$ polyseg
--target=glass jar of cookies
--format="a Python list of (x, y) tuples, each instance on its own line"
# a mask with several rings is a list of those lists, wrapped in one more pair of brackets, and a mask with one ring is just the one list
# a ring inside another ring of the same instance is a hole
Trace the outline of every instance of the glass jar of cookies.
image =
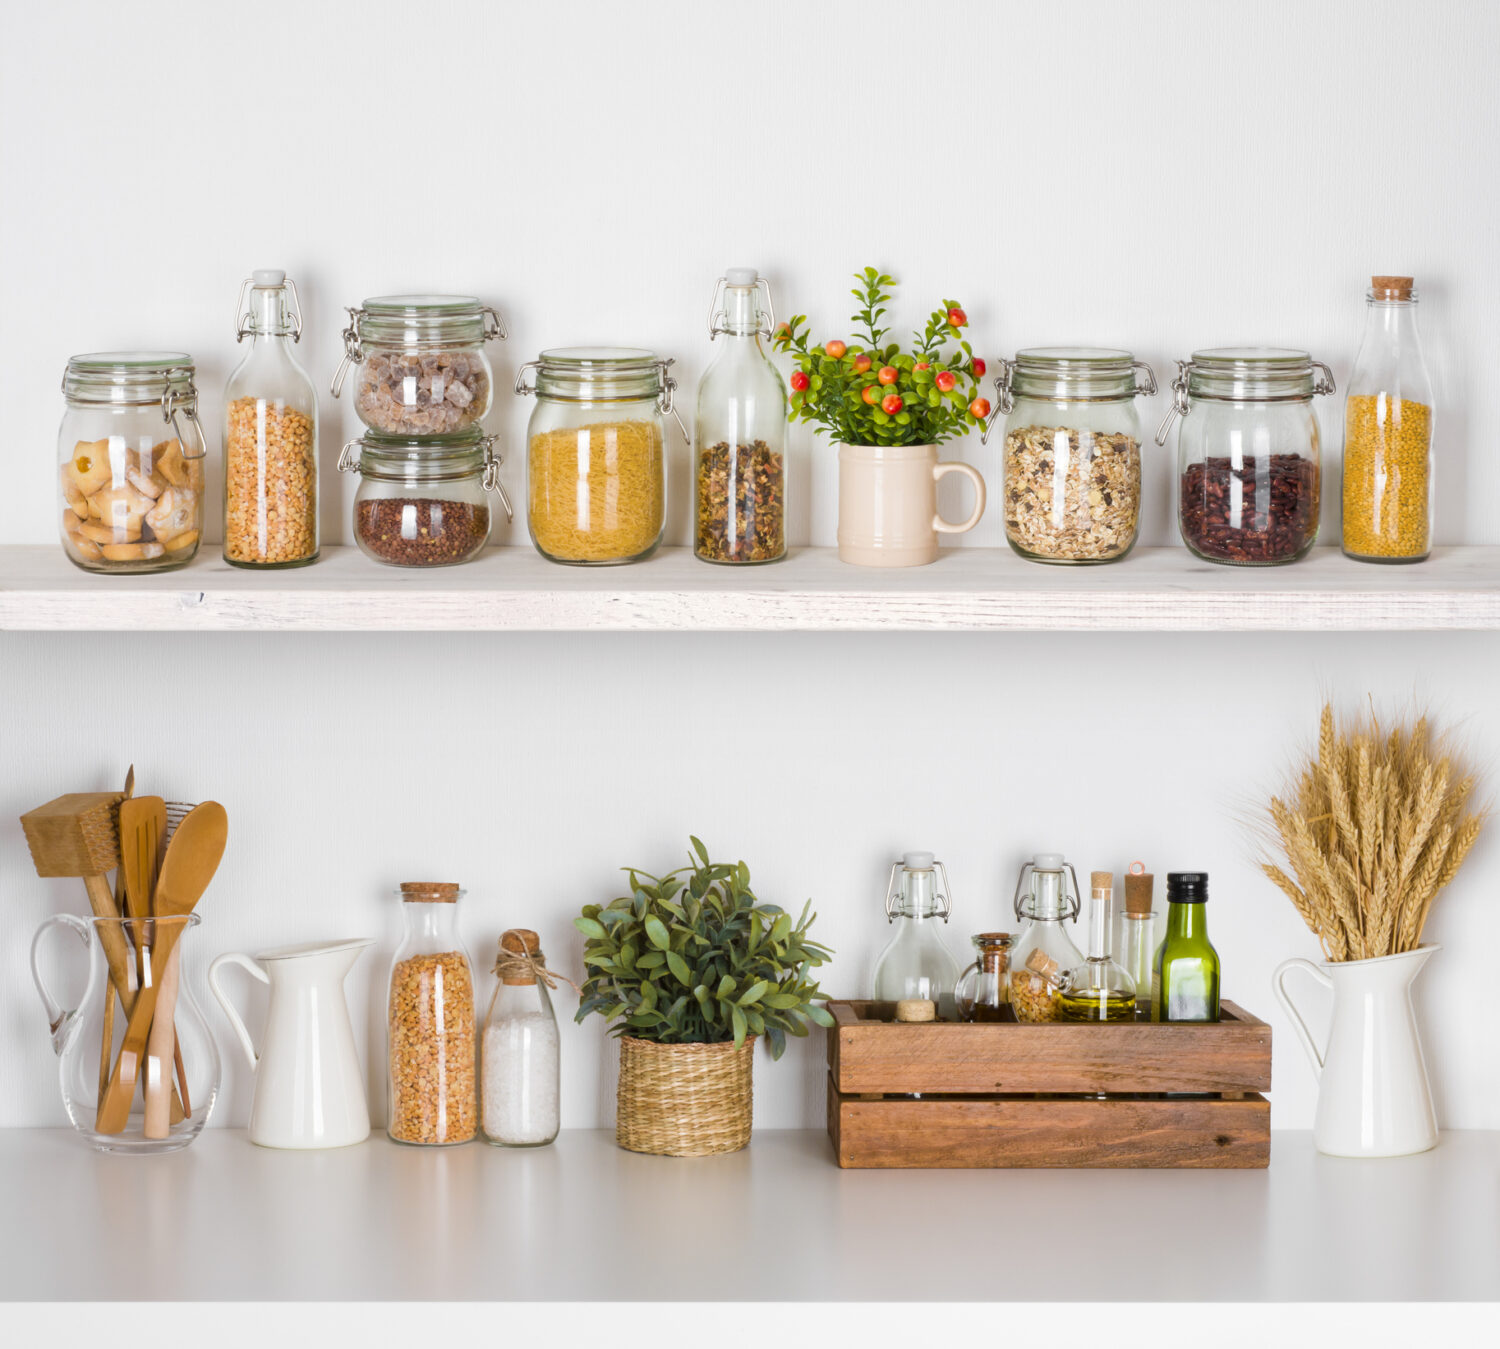
[(104, 573), (137, 573), (167, 570), (185, 565), (195, 555), (201, 539), (206, 441), (198, 419), (194, 361), (186, 353), (118, 351), (80, 355), (70, 358), (62, 383), (66, 406), (58, 438), (59, 498), (62, 543), (69, 559), (85, 570)]
[(383, 435), (428, 438), (457, 437), (478, 426), (492, 405), (494, 373), (485, 348), (490, 339), (506, 339), (506, 328), (497, 310), (474, 297), (427, 294), (369, 297), (360, 307), (348, 309), (350, 324), (343, 333), (345, 354), (330, 388), (337, 399), (351, 367), (355, 372), (354, 411), (368, 428)]

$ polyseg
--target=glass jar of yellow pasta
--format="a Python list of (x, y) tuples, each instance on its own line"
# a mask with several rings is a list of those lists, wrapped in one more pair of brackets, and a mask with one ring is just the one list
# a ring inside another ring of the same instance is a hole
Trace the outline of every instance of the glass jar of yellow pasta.
[(672, 362), (646, 350), (626, 348), (561, 348), (546, 351), (518, 371), (516, 393), (535, 395), (537, 402), (528, 426), (528, 525), (535, 548), (551, 561), (576, 565), (603, 565), (632, 562), (647, 558), (660, 543), (665, 519), (665, 415), (670, 411), (690, 441), (672, 402), (676, 384), (668, 372)]

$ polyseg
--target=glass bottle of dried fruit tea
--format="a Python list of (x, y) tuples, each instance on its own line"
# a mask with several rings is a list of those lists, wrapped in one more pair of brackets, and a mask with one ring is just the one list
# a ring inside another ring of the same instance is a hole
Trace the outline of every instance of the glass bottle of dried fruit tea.
[(477, 1062), (473, 971), (457, 927), (458, 902), (464, 893), (455, 883), (407, 882), (400, 886), (405, 935), (393, 958), (389, 982), (388, 1019), (388, 1135), (396, 1142), (421, 1145), (448, 1145), (471, 1141), (478, 1129)]
[(728, 564), (752, 564), (780, 560), (786, 553), (785, 509), (787, 418), (787, 388), (762, 344), (774, 333), (775, 321), (768, 283), (754, 268), (731, 268), (720, 278), (709, 308), (709, 340), (721, 341), (717, 357), (700, 380), (695, 428), (694, 552), (701, 560)]
[(229, 564), (250, 568), (286, 568), (315, 562), (319, 551), (318, 506), (317, 403), (312, 381), (294, 355), (293, 344), (300, 341), (302, 321), (295, 284), (280, 270), (258, 269), (242, 285), (237, 308), (236, 341), (250, 338), (252, 345), (226, 385), (224, 436), (225, 475), (223, 556)]
[(1357, 560), (1400, 563), (1425, 560), (1430, 551), (1433, 521), (1432, 390), (1416, 326), (1417, 294), (1412, 277), (1374, 276), (1368, 293), (1365, 333), (1350, 381), (1346, 402), (1343, 478), (1342, 547), (1346, 555)]
[[(951, 913), (950, 890), (944, 865), (929, 852), (908, 852), (892, 866), (885, 901), (885, 914), (896, 930), (877, 960), (873, 981), (874, 1000), (894, 1003), (907, 1000), (927, 1000), (935, 1003), (940, 1019), (955, 1020), (955, 989), (958, 979), (958, 966), (945, 944), (936, 920), (948, 921)], [(942, 890), (936, 885), (939, 872), (942, 877)]]

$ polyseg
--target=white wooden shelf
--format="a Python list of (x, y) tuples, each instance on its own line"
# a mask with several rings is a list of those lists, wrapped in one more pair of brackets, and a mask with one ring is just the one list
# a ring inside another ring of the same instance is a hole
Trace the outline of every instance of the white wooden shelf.
[(465, 566), (427, 571), (381, 567), (349, 547), (328, 548), (315, 566), (274, 573), (229, 568), (212, 549), (184, 570), (155, 576), (94, 576), (73, 567), (56, 546), (0, 547), (0, 630), (556, 631), (1039, 630), (1250, 631), (1500, 629), (1500, 548), (1444, 548), (1423, 564), (1405, 567), (1356, 564), (1325, 548), (1296, 565), (1276, 568), (1232, 568), (1196, 561), (1182, 548), (1139, 549), (1120, 564), (1072, 568), (1025, 563), (1007, 549), (953, 548), (932, 566), (884, 571), (844, 565), (830, 549), (800, 549), (779, 565), (739, 568), (704, 565), (683, 549), (666, 549), (645, 563), (622, 567), (572, 568), (548, 563), (527, 546), (495, 548)]

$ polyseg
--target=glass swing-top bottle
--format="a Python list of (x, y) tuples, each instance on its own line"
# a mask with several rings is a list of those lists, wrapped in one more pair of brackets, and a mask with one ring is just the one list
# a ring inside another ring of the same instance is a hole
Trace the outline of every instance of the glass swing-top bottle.
[(1018, 1022), (1041, 1023), (1062, 1019), (1060, 988), (1063, 974), (1083, 964), (1085, 960), (1063, 925), (1066, 920), (1077, 921), (1080, 905), (1076, 875), (1061, 853), (1038, 853), (1020, 868), (1013, 909), (1022, 926), (1011, 954), (1010, 969), (1011, 1004)]
[[(931, 1000), (940, 1019), (955, 1018), (954, 991), (958, 976), (958, 965), (944, 943), (936, 918), (946, 924), (951, 914), (950, 891), (945, 867), (929, 852), (908, 852), (892, 866), (885, 902), (887, 921), (896, 924), (896, 931), (878, 959), (874, 971), (874, 998), (879, 1001)], [(942, 875), (942, 891), (937, 890), (937, 873)]]
[(1058, 993), (1058, 1005), (1061, 1019), (1072, 1021), (1127, 1021), (1135, 1019), (1137, 990), (1131, 975), (1110, 956), (1109, 923), (1114, 874), (1096, 870), (1091, 876), (1091, 894), (1089, 910), (1089, 954), (1086, 961), (1066, 972)]

